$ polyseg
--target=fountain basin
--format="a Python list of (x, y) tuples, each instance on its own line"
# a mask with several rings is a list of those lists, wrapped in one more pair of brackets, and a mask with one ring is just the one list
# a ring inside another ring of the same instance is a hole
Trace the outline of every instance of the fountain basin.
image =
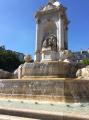
[(43, 62), (39, 62), (29, 63), (26, 62), (18, 68), (18, 74), (20, 74), (20, 77), (17, 78), (23, 78), (25, 76), (27, 77), (36, 76), (34, 77), (38, 76), (42, 77), (43, 76), (49, 77), (50, 76), (61, 78), (75, 77), (76, 76), (77, 68), (75, 67), (76, 66), (70, 63), (67, 63), (62, 61), (58, 62), (60, 61), (47, 61)]
[(87, 80), (80, 80), (69, 78), (71, 79), (54, 78), (50, 79), (52, 78), (31, 78), (27, 80), (26, 79), (22, 80), (23, 79), (11, 80), (12, 79), (4, 80), (0, 80), (0, 97), (18, 98), (20, 99), (22, 98), (36, 100), (40, 100), (41, 102), (42, 98), (44, 101), (54, 101), (63, 102), (61, 101), (68, 102), (88, 102), (89, 100), (89, 81)]

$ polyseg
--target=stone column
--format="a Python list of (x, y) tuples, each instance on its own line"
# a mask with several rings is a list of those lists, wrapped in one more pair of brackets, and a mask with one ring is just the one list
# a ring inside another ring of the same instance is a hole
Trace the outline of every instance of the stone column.
[(18, 79), (21, 79), (22, 77), (22, 66), (19, 66), (18, 71)]
[(66, 44), (65, 49), (68, 50), (68, 28), (66, 26), (65, 31), (65, 42)]
[(41, 43), (39, 42), (41, 42), (40, 38), (41, 32), (40, 34), (41, 30), (41, 25), (39, 20), (37, 18), (36, 27), (36, 41), (35, 52), (36, 50), (35, 55), (35, 61), (39, 61), (38, 62), (40, 61), (40, 57), (41, 47)]
[(68, 29), (66, 24), (64, 24), (64, 49), (67, 50), (68, 50), (68, 39), (67, 36), (68, 38), (67, 33)]
[(58, 41), (59, 51), (63, 50), (64, 48), (64, 28), (62, 19), (60, 17), (58, 24), (59, 22), (59, 24), (58, 28), (59, 26), (58, 30), (59, 28), (57, 35), (58, 33)]
[(61, 49), (64, 50), (65, 49), (64, 46), (64, 30), (65, 32), (64, 27), (64, 22), (62, 17), (61, 19)]
[(59, 52), (59, 39), (60, 41), (59, 33), (59, 29), (60, 31), (59, 26), (59, 21), (57, 21), (56, 23), (57, 31), (56, 29), (57, 41), (57, 49)]
[(39, 30), (38, 23), (37, 21), (36, 24), (36, 42), (35, 47), (35, 51), (38, 51), (38, 38), (39, 34), (38, 31), (39, 31), (38, 28)]

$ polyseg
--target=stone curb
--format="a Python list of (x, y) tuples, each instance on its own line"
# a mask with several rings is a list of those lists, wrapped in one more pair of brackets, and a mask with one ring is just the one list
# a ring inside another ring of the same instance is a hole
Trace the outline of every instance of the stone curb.
[(16, 116), (21, 117), (32, 118), (36, 119), (49, 120), (89, 120), (89, 116), (87, 115), (79, 115), (78, 112), (75, 116), (75, 114), (67, 114), (60, 112), (62, 113), (57, 112), (59, 113), (55, 112), (57, 113), (53, 112), (55, 113), (52, 112), (44, 111), (28, 110), (24, 110), (18, 109), (20, 110), (16, 109), (11, 109), (7, 108), (9, 109), (0, 108), (0, 114), (7, 115)]

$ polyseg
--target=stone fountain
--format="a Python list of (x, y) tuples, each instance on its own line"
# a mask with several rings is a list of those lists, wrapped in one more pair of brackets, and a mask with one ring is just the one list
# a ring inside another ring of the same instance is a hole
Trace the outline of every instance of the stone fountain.
[(36, 45), (34, 63), (31, 63), (31, 58), (29, 55), (25, 56), (25, 63), (19, 67), (18, 71), (18, 78), (23, 78), (40, 77), (44, 77), (49, 78), (47, 77), (56, 78), (67, 78), (74, 77), (76, 76), (76, 72), (77, 70), (75, 66), (77, 66), (71, 61), (72, 53), (69, 49), (68, 51), (68, 38), (67, 40), (68, 24), (69, 22), (66, 13), (66, 8), (58, 2), (56, 1), (49, 1), (47, 5), (46, 5), (38, 11), (37, 12), (35, 16), (36, 20)]
[(89, 100), (89, 81), (81, 80), (76, 79), (76, 73), (78, 69), (76, 65), (77, 64), (73, 62), (72, 57), (72, 53), (68, 48), (68, 41), (67, 37), (68, 27), (68, 23), (69, 23), (66, 12), (66, 8), (61, 4), (58, 2), (53, 0), (49, 0), (49, 2), (37, 12), (35, 16), (36, 20), (36, 43), (35, 58), (33, 63), (31, 62), (32, 60), (31, 56), (27, 55), (24, 59), (25, 59), (25, 63), (19, 66), (19, 67), (15, 72), (15, 79), (9, 80), (11, 79), (5, 80), (0, 80), (0, 92), (2, 97), (7, 97), (20, 98), (40, 100), (49, 101), (56, 101), (61, 102), (59, 101), (72, 102), (80, 102), (80, 101), (84, 102)]

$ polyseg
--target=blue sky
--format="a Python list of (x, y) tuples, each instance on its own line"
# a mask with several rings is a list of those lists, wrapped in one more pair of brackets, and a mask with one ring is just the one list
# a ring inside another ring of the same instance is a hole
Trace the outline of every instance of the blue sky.
[[(17, 51), (22, 52), (26, 54), (31, 54), (32, 56), (34, 55), (35, 47), (35, 20), (34, 15), (37, 9), (38, 11), (39, 7), (44, 5), (49, 0), (0, 0), (0, 45), (5, 45), (6, 47), (6, 49), (16, 50)], [(81, 49), (87, 50), (85, 49), (89, 48), (89, 0), (60, 0), (61, 3), (68, 8), (67, 12), (69, 20), (71, 21), (69, 25), (68, 39), (69, 41), (69, 49), (73, 51), (77, 51)]]

